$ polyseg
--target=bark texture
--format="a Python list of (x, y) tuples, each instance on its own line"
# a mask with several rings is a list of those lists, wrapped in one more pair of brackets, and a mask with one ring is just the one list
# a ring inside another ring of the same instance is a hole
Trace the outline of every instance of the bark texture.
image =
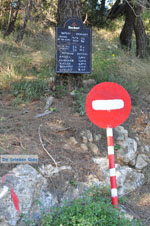
[(122, 46), (128, 48), (126, 49), (130, 49), (132, 45), (132, 35), (133, 31), (135, 32), (136, 40), (136, 54), (137, 56), (142, 58), (147, 56), (147, 36), (145, 30), (144, 24), (143, 24), (141, 16), (142, 14), (142, 6), (139, 4), (138, 3), (133, 5), (131, 1), (132, 0), (126, 1), (124, 1), (124, 2), (120, 4), (120, 0), (117, 0), (112, 8), (109, 13), (108, 16), (109, 19), (114, 19), (123, 14), (125, 14), (125, 22), (122, 30), (120, 36), (120, 42)]
[(137, 16), (136, 17), (134, 23), (134, 30), (136, 38), (136, 55), (139, 57), (143, 58), (147, 56), (147, 36), (146, 34), (144, 25), (141, 18), (142, 8), (141, 6), (138, 6), (135, 11)]
[(70, 17), (77, 17), (81, 19), (82, 19), (81, 12), (81, 0), (58, 0), (58, 4), (57, 21), (58, 25), (62, 24), (64, 21)]
[[(68, 18), (73, 17), (79, 18), (82, 19), (81, 8), (81, 0), (58, 0), (58, 4), (57, 19), (57, 24), (60, 25), (64, 23)], [(82, 79), (81, 74), (69, 74), (65, 73), (67, 74), (56, 74), (55, 84), (56, 86), (58, 85), (65, 86), (69, 92), (73, 89), (77, 87), (83, 86), (82, 85)]]
[(8, 24), (7, 28), (3, 35), (5, 38), (5, 36), (9, 36), (13, 31), (15, 26), (15, 23), (17, 19), (19, 9), (20, 9), (21, 0), (18, 0), (18, 4), (16, 8), (13, 8), (11, 2), (10, 5), (10, 10)]
[(32, 0), (28, 0), (26, 5), (25, 12), (24, 22), (22, 27), (20, 29), (17, 36), (16, 41), (16, 42), (20, 42), (23, 38), (25, 31), (28, 20), (29, 20), (32, 7)]
[(135, 15), (134, 15), (132, 10), (130, 6), (127, 3), (125, 6), (125, 22), (122, 30), (120, 36), (120, 41), (121, 45), (127, 48), (128, 49), (130, 49), (132, 45), (132, 40), (133, 26), (135, 19)]

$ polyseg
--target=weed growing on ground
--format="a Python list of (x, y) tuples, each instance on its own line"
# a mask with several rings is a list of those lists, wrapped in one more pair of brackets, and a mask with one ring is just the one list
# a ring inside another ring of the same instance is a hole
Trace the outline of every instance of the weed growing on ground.
[(83, 196), (84, 197), (75, 200), (70, 203), (68, 202), (64, 204), (64, 206), (56, 208), (52, 213), (43, 216), (43, 219), (42, 226), (54, 226), (58, 225), (73, 226), (110, 226), (108, 225), (115, 226), (138, 226), (143, 225), (138, 222), (134, 220), (130, 221), (129, 219), (125, 218), (123, 213), (112, 207), (110, 203), (110, 199), (108, 199), (108, 197), (102, 195), (99, 189), (99, 188), (95, 187), (91, 189)]
[(55, 98), (59, 98), (59, 99), (66, 95), (67, 91), (67, 90), (66, 86), (62, 85), (57, 85), (55, 88), (55, 90), (50, 92), (51, 95), (57, 97)]
[(75, 102), (74, 107), (74, 111), (78, 112), (80, 115), (84, 115), (85, 113), (85, 103), (88, 91), (87, 91), (82, 88), (81, 89), (75, 90), (73, 95)]
[(39, 80), (33, 80), (29, 81), (23, 80), (21, 81), (17, 81), (11, 84), (10, 86), (10, 90), (12, 93), (16, 98), (16, 103), (22, 101), (31, 101), (39, 99), (45, 94), (47, 86), (47, 81)]

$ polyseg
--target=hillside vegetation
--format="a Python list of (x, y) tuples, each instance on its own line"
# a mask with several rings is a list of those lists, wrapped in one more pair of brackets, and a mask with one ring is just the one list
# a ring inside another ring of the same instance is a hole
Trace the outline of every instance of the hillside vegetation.
[[(19, 98), (25, 98), (25, 94), (17, 92), (20, 86), (19, 84), (21, 80), (24, 87), (32, 81), (35, 80), (43, 86), (43, 81), (45, 81), (44, 85), (44, 89), (50, 77), (55, 77), (55, 31), (52, 27), (48, 29), (38, 28), (34, 28), (32, 33), (32, 27), (26, 34), (23, 41), (20, 44), (16, 44), (15, 39), (15, 34), (12, 35), (4, 39), (0, 35), (0, 88), (11, 88), (11, 84), (16, 84), (13, 88), (13, 93), (17, 98), (17, 94), (19, 94)], [(123, 23), (119, 20), (112, 24), (107, 28), (99, 29), (93, 28), (92, 53), (92, 59), (93, 63), (92, 68), (92, 75), (82, 76), (85, 78), (94, 78), (97, 83), (105, 81), (111, 81), (116, 82), (124, 86), (128, 90), (131, 95), (143, 90), (149, 93), (150, 81), (149, 73), (150, 69), (149, 59), (142, 60), (135, 57), (135, 42), (133, 39), (133, 46), (132, 51), (126, 51), (120, 48), (119, 41), (119, 34)], [(145, 22), (148, 29), (148, 20), (146, 16)], [(38, 98), (37, 94), (36, 98)]]
[[(55, 69), (55, 28), (52, 27), (45, 29), (41, 27), (32, 26), (27, 31), (22, 41), (17, 45), (15, 41), (16, 35), (15, 33), (4, 39), (0, 33), (0, 93), (9, 92), (15, 105), (20, 105), (21, 103), (28, 102), (30, 106), (31, 101), (42, 99), (45, 95), (49, 96), (54, 95), (60, 98), (66, 93), (65, 87), (57, 86), (54, 90), (49, 87), (50, 78), (54, 78), (56, 76)], [(92, 41), (92, 75), (83, 75), (84, 80), (85, 79), (95, 78), (96, 83), (107, 81), (115, 82), (120, 84), (127, 89), (132, 99), (134, 104), (138, 105), (146, 97), (150, 97), (150, 78), (149, 74), (150, 70), (150, 58), (142, 59), (135, 57), (135, 41), (133, 38), (133, 46), (132, 51), (127, 51), (121, 48), (119, 44), (119, 35), (123, 24), (123, 20), (117, 20), (110, 24), (109, 27), (101, 29), (93, 28)], [(111, 205), (107, 195), (102, 198), (100, 193), (95, 189), (86, 196), (71, 203), (69, 207), (64, 206), (53, 212), (52, 215), (44, 215), (43, 220), (43, 225), (51, 226), (54, 225), (90, 225), (88, 226), (99, 225), (105, 226), (112, 225), (116, 226), (123, 225), (141, 225), (140, 223), (121, 218), (118, 212), (112, 208), (107, 207)], [(72, 91), (76, 91), (78, 112), (84, 114), (84, 108), (86, 92), (84, 89), (75, 90), (72, 86)], [(145, 14), (145, 22), (148, 33), (149, 31), (149, 19)], [(33, 116), (28, 122), (28, 127), (31, 127), (31, 123), (33, 120)], [(51, 111), (57, 112), (57, 108), (50, 108)], [(5, 122), (5, 118), (0, 116), (0, 120)], [(7, 135), (4, 142), (8, 143), (8, 137)], [(23, 146), (23, 150), (26, 151), (26, 150)], [(30, 142), (30, 136), (28, 140)], [(28, 223), (27, 225), (32, 225)]]

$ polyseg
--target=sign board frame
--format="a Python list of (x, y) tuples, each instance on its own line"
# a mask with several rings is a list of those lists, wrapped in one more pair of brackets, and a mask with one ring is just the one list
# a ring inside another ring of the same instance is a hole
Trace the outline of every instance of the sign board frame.
[(56, 73), (61, 74), (91, 74), (92, 72), (92, 29), (88, 27), (86, 27), (80, 19), (75, 17), (71, 17), (64, 22), (62, 26), (57, 26), (55, 29), (56, 38), (55, 39), (55, 69)]

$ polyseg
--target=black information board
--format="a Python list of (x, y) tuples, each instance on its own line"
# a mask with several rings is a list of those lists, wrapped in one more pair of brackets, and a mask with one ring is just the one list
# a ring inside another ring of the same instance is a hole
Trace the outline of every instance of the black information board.
[(63, 27), (56, 27), (56, 73), (66, 73), (75, 74), (73, 73), (82, 74), (90, 74), (92, 70), (92, 56), (91, 49), (92, 37), (92, 33), (91, 28), (89, 28), (85, 27), (83, 23), (80, 19), (76, 18), (70, 18), (64, 23)]

